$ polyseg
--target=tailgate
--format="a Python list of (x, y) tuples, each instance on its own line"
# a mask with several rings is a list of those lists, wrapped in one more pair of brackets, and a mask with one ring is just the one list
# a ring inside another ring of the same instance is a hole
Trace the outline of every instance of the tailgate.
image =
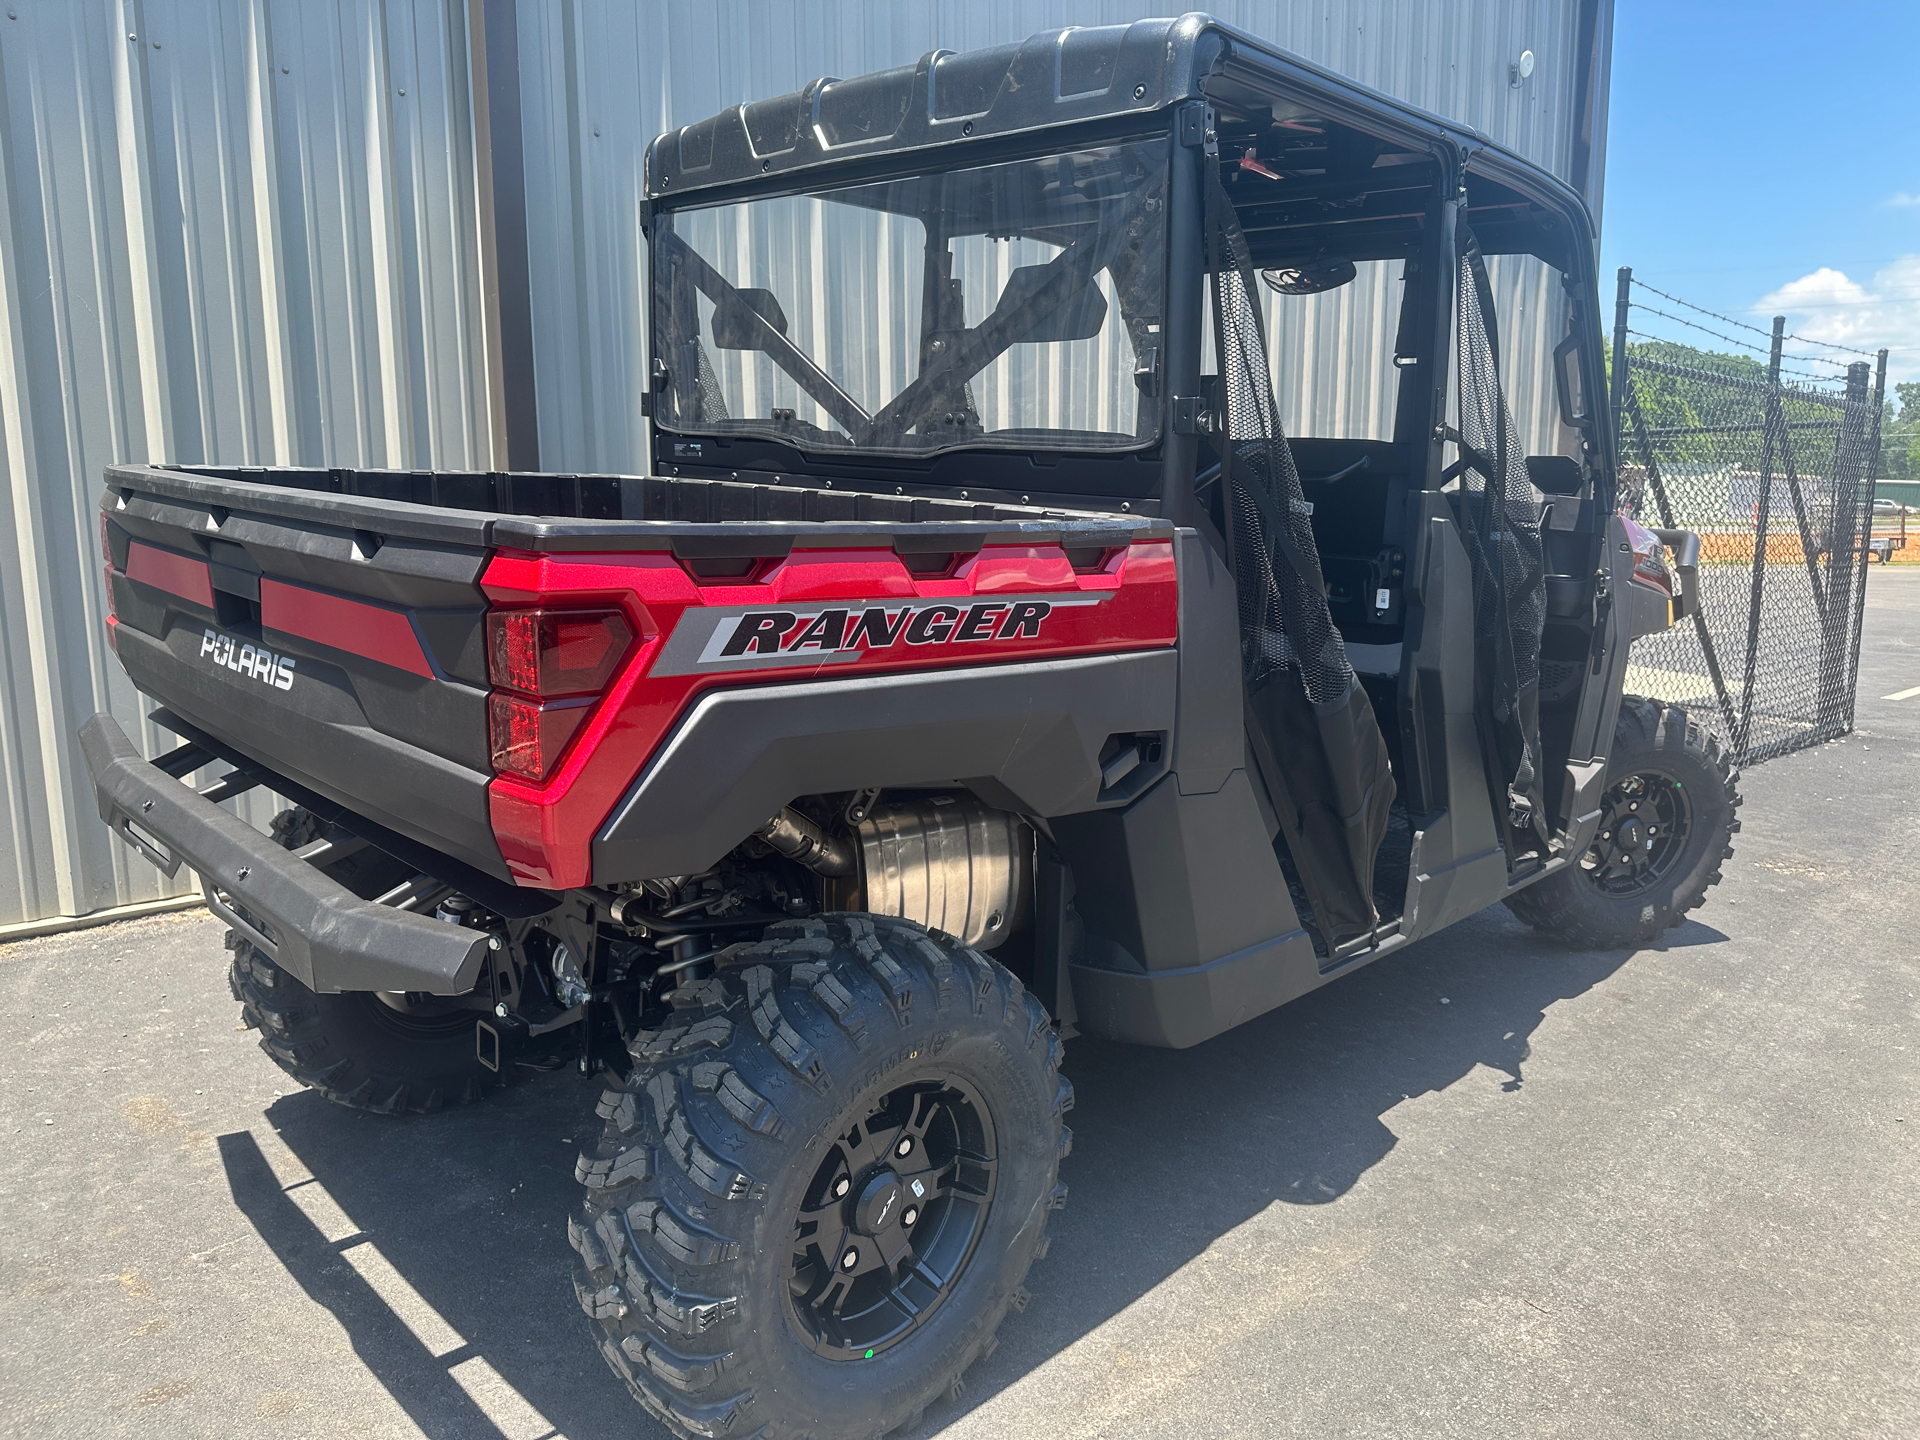
[(208, 734), (292, 780), (400, 833), (505, 879), (508, 874), (490, 826), (484, 597), (477, 583), (487, 561), (485, 517), (353, 497), (280, 491), (143, 468), (108, 471), (102, 526), (115, 648), (135, 685)]

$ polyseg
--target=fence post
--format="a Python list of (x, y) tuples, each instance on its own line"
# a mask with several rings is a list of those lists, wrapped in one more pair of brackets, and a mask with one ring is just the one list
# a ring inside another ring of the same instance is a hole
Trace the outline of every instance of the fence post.
[[(1877, 498), (1877, 481), (1884, 466), (1881, 429), (1885, 404), (1886, 377), (1888, 350), (1883, 348), (1877, 352), (1872, 402), (1872, 478), (1865, 507), (1865, 540), (1870, 543), (1872, 536), (1874, 502)], [(1864, 621), (1865, 595), (1867, 580), (1868, 556), (1863, 545), (1857, 589), (1851, 622), (1853, 628), (1847, 688), (1847, 718), (1850, 730), (1856, 693), (1859, 650)], [(1904, 500), (1900, 504), (1901, 518), (1900, 537), (1903, 549), (1906, 541), (1907, 506)]]
[(1836, 569), (1842, 561), (1860, 570), (1858, 602), (1840, 605), (1839, 600), (1855, 601), (1856, 581), (1852, 570), (1829, 575), (1829, 644), (1823, 648), (1821, 700), (1829, 701), (1833, 713), (1828, 722), (1836, 733), (1847, 733), (1852, 727), (1859, 630), (1864, 616), (1864, 586), (1868, 544), (1871, 539), (1874, 489), (1879, 467), (1879, 435), (1884, 385), (1884, 354), (1882, 350), (1875, 384), (1869, 389), (1869, 366), (1864, 360), (1848, 367), (1839, 456), (1834, 479), (1834, 520), (1837, 531), (1831, 558)]
[(1612, 431), (1615, 442), (1615, 486), (1606, 498), (1608, 515), (1617, 507), (1617, 474), (1625, 459), (1625, 436), (1623, 426), (1624, 397), (1629, 383), (1627, 342), (1632, 276), (1631, 267), (1621, 266), (1617, 273), (1616, 311), (1613, 340), (1612, 383), (1610, 395)]
[(1776, 435), (1785, 420), (1779, 392), (1785, 316), (1774, 316), (1768, 365), (1760, 483), (1756, 507), (1755, 540), (1739, 734), (1734, 737), (1736, 759), (1744, 759), (1749, 748), (1759, 633), (1763, 601), (1772, 474), (1776, 447)]
[(1853, 728), (1853, 689), (1846, 683), (1854, 642), (1848, 628), (1853, 616), (1853, 563), (1864, 567), (1864, 548), (1860, 543), (1860, 493), (1866, 493), (1866, 530), (1872, 535), (1872, 471), (1875, 467), (1868, 457), (1868, 443), (1877, 426), (1867, 412), (1866, 360), (1847, 367), (1847, 398), (1839, 416), (1839, 441), (1834, 447), (1834, 544), (1828, 567), (1828, 597), (1820, 651), (1820, 688), (1816, 693), (1815, 733), (1844, 733)]

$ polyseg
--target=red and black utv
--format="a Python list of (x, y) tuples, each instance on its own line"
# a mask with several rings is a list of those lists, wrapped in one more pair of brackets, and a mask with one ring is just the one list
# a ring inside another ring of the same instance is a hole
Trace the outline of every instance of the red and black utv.
[[(82, 731), (103, 818), (168, 874), (187, 864), (231, 932), (232, 988), (276, 1063), (337, 1102), (381, 1111), (433, 1110), (563, 1060), (604, 1077), (603, 1134), (578, 1160), (585, 1204), (570, 1225), (578, 1292), (604, 1356), (644, 1406), (682, 1435), (878, 1436), (920, 1414), (989, 1346), (1065, 1198), (1063, 1035), (1189, 1047), (1494, 903), (1576, 944), (1630, 945), (1680, 921), (1718, 877), (1738, 803), (1725, 760), (1681, 709), (1621, 694), (1630, 644), (1695, 606), (1697, 540), (1617, 515), (1590, 216), (1568, 187), (1465, 129), (1390, 101), (1202, 16), (1036, 36), (738, 107), (655, 140), (644, 173), (651, 262), (650, 473), (642, 476), (127, 465), (107, 471), (101, 525), (117, 655), (180, 747), (148, 761), (104, 714)], [(252, 786), (292, 802), (267, 838), (217, 803)]]

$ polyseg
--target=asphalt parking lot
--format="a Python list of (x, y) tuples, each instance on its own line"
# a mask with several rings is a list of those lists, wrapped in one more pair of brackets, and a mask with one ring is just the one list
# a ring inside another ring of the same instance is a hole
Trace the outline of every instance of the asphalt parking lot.
[[(1543, 944), (1497, 909), (1188, 1053), (1069, 1046), (1078, 1093), (1070, 1204), (998, 1349), (918, 1433), (961, 1437), (1424, 1436), (1910, 1436), (1920, 1433), (1920, 987), (1914, 938), (1920, 913), (1920, 701), (1878, 698), (1920, 685), (1920, 572), (1873, 568), (1855, 736), (1751, 771), (1737, 856), (1701, 917), (1641, 952), (1575, 953)], [(416, 1121), (360, 1117), (294, 1088), (236, 1025), (216, 922), (190, 913), (0, 947), (0, 1432), (10, 1436), (659, 1437), (591, 1350), (565, 1274), (573, 1155), (598, 1089), (560, 1072), (467, 1112)]]

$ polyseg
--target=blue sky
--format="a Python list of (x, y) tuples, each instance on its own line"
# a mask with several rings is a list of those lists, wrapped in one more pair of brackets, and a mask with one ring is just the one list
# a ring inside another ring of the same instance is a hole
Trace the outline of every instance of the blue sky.
[[(1920, 0), (1781, 4), (1766, 0), (1617, 0), (1602, 249), (1603, 299), (1610, 307), (1614, 267), (1628, 263), (1640, 278), (1701, 305), (1766, 326), (1772, 313), (1787, 313), (1790, 331), (1870, 349), (1889, 346), (1892, 379), (1920, 378)], [(1680, 328), (1665, 324), (1659, 333), (1688, 338)]]

